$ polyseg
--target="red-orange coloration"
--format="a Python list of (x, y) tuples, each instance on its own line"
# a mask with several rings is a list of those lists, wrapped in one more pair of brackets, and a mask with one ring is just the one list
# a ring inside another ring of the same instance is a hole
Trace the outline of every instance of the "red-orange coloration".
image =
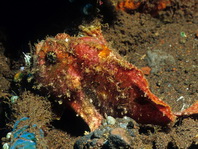
[(167, 6), (171, 4), (170, 0), (159, 0), (157, 4), (156, 5), (157, 10), (162, 10), (166, 8)]
[(142, 67), (140, 68), (144, 75), (149, 75), (151, 71), (151, 68), (147, 66), (148, 67)]
[(116, 8), (118, 10), (124, 10), (125, 11), (138, 9), (141, 3), (139, 2), (135, 2), (132, 0), (124, 0), (119, 2), (118, 1)]
[(97, 129), (101, 124), (103, 118), (106, 114), (111, 116), (118, 117), (128, 116), (140, 123), (148, 123), (161, 125), (165, 125), (172, 121), (174, 121), (176, 116), (171, 112), (171, 108), (165, 103), (154, 95), (149, 89), (148, 83), (141, 70), (140, 70), (133, 65), (124, 60), (120, 55), (111, 50), (102, 35), (99, 27), (90, 26), (89, 28), (81, 27), (82, 31), (78, 37), (72, 37), (64, 33), (56, 35), (54, 39), (47, 36), (46, 40), (42, 41), (36, 45), (36, 51), (35, 55), (37, 55), (35, 67), (36, 71), (35, 78), (39, 84), (38, 86), (46, 89), (50, 95), (52, 95), (62, 100), (64, 104), (71, 106), (78, 115), (82, 117), (89, 126), (91, 131)]
[[(122, 10), (127, 12), (133, 10), (135, 10), (141, 8), (143, 12), (151, 11), (152, 15), (153, 14), (159, 13), (157, 12), (164, 9), (171, 4), (171, 1), (169, 0), (162, 0), (147, 2), (148, 1), (143, 1), (127, 0), (121, 0), (117, 2), (116, 6), (115, 6), (117, 10)], [(149, 4), (150, 3), (152, 4)]]
[(193, 105), (186, 109), (180, 112), (177, 112), (176, 115), (179, 116), (192, 115), (196, 115), (194, 114), (198, 115), (198, 101), (196, 101)]

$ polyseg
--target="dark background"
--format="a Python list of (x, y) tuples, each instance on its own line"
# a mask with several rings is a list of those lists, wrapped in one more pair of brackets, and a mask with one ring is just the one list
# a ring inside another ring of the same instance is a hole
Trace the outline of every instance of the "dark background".
[(2, 38), (0, 38), (3, 43), (6, 50), (5, 55), (13, 58), (20, 57), (21, 51), (28, 52), (29, 48), (28, 43), (29, 42), (33, 44), (43, 39), (48, 35), (53, 36), (60, 32), (72, 32), (72, 28), (74, 28), (81, 24), (82, 18), (85, 17), (90, 18), (90, 16), (84, 15), (82, 11), (82, 7), (88, 3), (95, 5), (97, 0), (74, 0), (71, 2), (68, 0), (58, 0), (54, 1), (44, 0), (28, 0), (24, 1), (20, 0), (15, 1), (13, 0), (6, 0), (0, 2), (0, 31)]

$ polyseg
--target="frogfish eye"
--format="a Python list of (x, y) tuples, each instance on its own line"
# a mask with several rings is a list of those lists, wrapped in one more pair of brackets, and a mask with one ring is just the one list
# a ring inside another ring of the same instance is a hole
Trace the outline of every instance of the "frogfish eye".
[(46, 57), (45, 57), (47, 62), (50, 64), (56, 64), (57, 60), (57, 56), (55, 52), (51, 51), (49, 51), (48, 53), (47, 51)]

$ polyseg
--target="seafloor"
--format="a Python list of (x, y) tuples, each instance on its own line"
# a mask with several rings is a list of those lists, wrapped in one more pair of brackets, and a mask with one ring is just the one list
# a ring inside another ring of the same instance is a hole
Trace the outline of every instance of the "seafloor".
[[(53, 36), (59, 33), (66, 32), (71, 35), (76, 35), (78, 31), (78, 26), (82, 24), (90, 24), (93, 22), (100, 22), (102, 26), (103, 35), (113, 49), (121, 54), (125, 59), (139, 68), (143, 68), (147, 70), (151, 68), (151, 72), (145, 72), (147, 78), (152, 92), (171, 106), (174, 112), (183, 110), (193, 104), (198, 99), (198, 85), (197, 81), (198, 77), (198, 0), (172, 0), (172, 5), (154, 15), (148, 11), (135, 10), (129, 12), (117, 11), (106, 1), (98, 7), (94, 14), (84, 15), (80, 10), (82, 5), (77, 0), (72, 3), (66, 1), (55, 1), (52, 3), (48, 1), (16, 2), (7, 1), (0, 5), (0, 70), (0, 136), (2, 145), (9, 140), (5, 138), (7, 133), (11, 131), (16, 120), (25, 117), (30, 117), (32, 125), (35, 122), (44, 132), (44, 138), (37, 140), (37, 148), (66, 149), (73, 148), (75, 141), (83, 135), (84, 131), (88, 131), (86, 124), (70, 109), (60, 108), (58, 104), (53, 102), (53, 99), (49, 99), (38, 90), (32, 89), (31, 83), (24, 82), (20, 83), (20, 79), (14, 81), (15, 74), (19, 72), (20, 68), (25, 65), (22, 52), (28, 53), (33, 45), (47, 36)], [(192, 117), (186, 117), (178, 120), (166, 128), (152, 125), (139, 125), (138, 135), (134, 136), (140, 141), (130, 148), (176, 149), (185, 148), (198, 148), (198, 129), (197, 114)], [(19, 96), (18, 100), (14, 102), (10, 100), (12, 96)], [(88, 144), (86, 148), (92, 148)], [(59, 116), (61, 112), (62, 117)], [(87, 0), (87, 3), (91, 2)]]

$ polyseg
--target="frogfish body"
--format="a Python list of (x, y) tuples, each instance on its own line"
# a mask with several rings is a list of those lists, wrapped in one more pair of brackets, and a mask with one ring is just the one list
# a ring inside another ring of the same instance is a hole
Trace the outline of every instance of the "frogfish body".
[(47, 90), (49, 94), (61, 99), (62, 99), (63, 103), (69, 105), (88, 125), (91, 131), (97, 129), (101, 124), (101, 122), (105, 115), (109, 115), (115, 117), (119, 117), (128, 116), (140, 123), (147, 123), (161, 125), (165, 125), (174, 120), (176, 116), (171, 112), (171, 108), (165, 103), (153, 94), (149, 89), (148, 83), (142, 72), (137, 68), (122, 58), (122, 57), (109, 47), (102, 35), (100, 28), (92, 26), (88, 28), (82, 27), (82, 32), (76, 37), (72, 37), (65, 33), (57, 34), (54, 38), (48, 37), (36, 45), (36, 53), (35, 51), (36, 58), (35, 71), (36, 69), (35, 78), (39, 85)]

